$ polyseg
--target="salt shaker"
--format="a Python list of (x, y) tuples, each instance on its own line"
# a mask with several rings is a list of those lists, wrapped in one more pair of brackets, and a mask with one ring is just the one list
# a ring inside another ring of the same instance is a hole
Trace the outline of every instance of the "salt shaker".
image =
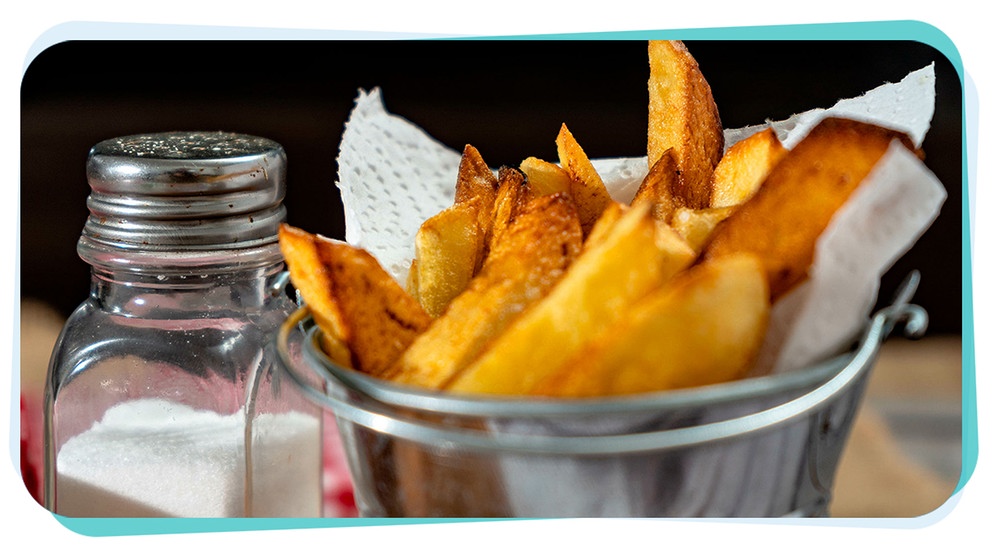
[(274, 333), (296, 306), (281, 287), (286, 277), (276, 234), (284, 216), (286, 154), (280, 144), (260, 137), (220, 132), (176, 132), (122, 137), (101, 142), (91, 149), (87, 162), (89, 216), (78, 244), (78, 255), (92, 267), (91, 296), (68, 318), (51, 358), (45, 400), (46, 506), (62, 516), (143, 517), (319, 517), (321, 502), (321, 412), (283, 379), (270, 344)]

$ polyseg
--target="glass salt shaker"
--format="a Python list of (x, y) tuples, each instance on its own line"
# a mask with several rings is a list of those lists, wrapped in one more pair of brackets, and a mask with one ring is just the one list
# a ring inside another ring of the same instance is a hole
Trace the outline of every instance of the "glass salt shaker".
[(59, 515), (115, 517), (319, 517), (321, 504), (321, 412), (283, 379), (270, 338), (296, 306), (282, 288), (287, 279), (276, 235), (284, 216), (286, 154), (279, 144), (260, 137), (218, 132), (177, 132), (122, 137), (101, 142), (91, 149), (87, 162), (89, 216), (78, 244), (78, 255), (92, 267), (91, 295), (67, 320), (52, 355), (45, 397), (46, 506)]

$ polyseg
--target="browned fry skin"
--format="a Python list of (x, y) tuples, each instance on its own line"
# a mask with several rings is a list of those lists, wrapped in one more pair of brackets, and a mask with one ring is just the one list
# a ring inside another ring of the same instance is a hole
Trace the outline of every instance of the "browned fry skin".
[(329, 240), (283, 223), (279, 230), (279, 245), (290, 274), (293, 285), (297, 289), (309, 308), (315, 322), (322, 332), (322, 348), (331, 359), (342, 366), (352, 367), (352, 358), (345, 340), (346, 327), (336, 300), (331, 295), (331, 284), (327, 273), (325, 273), (318, 254), (318, 245)]
[(489, 247), (488, 235), (491, 229), (494, 216), (494, 207), (498, 197), (499, 181), (476, 148), (470, 145), (466, 145), (460, 163), (455, 190), (454, 205), (466, 204), (475, 208), (478, 213), (479, 230), (483, 232), (484, 236), (474, 272), (478, 272)]
[(629, 307), (692, 263), (697, 256), (679, 236), (666, 225), (653, 219), (648, 205), (640, 205), (623, 212), (595, 245), (585, 249), (551, 291), (519, 317), (449, 384), (442, 386), (454, 392), (511, 395), (526, 393), (547, 374), (553, 372), (588, 340), (605, 330)]
[(612, 200), (607, 206), (593, 226), (584, 241), (583, 251), (589, 250), (596, 246), (609, 236), (611, 231), (615, 225), (630, 208), (630, 206)]
[(644, 179), (634, 197), (631, 205), (646, 203), (653, 204), (652, 214), (655, 219), (665, 222), (669, 222), (676, 209), (687, 206), (686, 200), (680, 197), (684, 189), (682, 182), (682, 176), (677, 166), (676, 153), (671, 147), (665, 151), (653, 165)]
[(358, 370), (377, 377), (430, 325), (431, 319), (418, 303), (380, 265), (374, 257), (364, 250), (339, 242), (328, 241), (317, 244), (320, 269), (328, 278), (329, 296), (339, 311), (344, 328), (343, 338), (351, 353), (353, 366)]
[(827, 118), (820, 123), (775, 166), (755, 194), (718, 226), (702, 255), (702, 259), (707, 260), (739, 252), (752, 252), (761, 257), (769, 279), (771, 300), (776, 300), (804, 279), (813, 260), (815, 244), (835, 213), (864, 179), (896, 139), (913, 151), (913, 145), (905, 134), (869, 124), (837, 118)]
[(505, 166), (498, 170), (498, 187), (492, 211), (488, 229), (485, 229), (483, 262), (487, 259), (487, 254), (501, 241), (501, 237), (525, 205), (535, 197), (529, 187), (522, 172), (517, 169)]
[(466, 202), (474, 198), (479, 198), (482, 208), (491, 208), (494, 202), (498, 185), (497, 179), (476, 148), (471, 145), (466, 145), (463, 152), (458, 171), (454, 202), (459, 203)]
[(410, 267), (406, 288), (432, 317), (440, 316), (451, 299), (464, 289), (480, 269), (488, 249), (486, 235), (491, 231), (499, 181), (485, 162), (477, 149), (470, 145), (466, 145), (460, 162), (453, 204), (426, 220), (418, 230), (415, 239), (415, 258)]
[(581, 225), (585, 236), (589, 233), (594, 224), (612, 200), (602, 180), (586, 154), (567, 127), (563, 123), (556, 140), (557, 148), (561, 166), (567, 173), (571, 180), (571, 192), (579, 213)]
[(679, 195), (690, 208), (706, 208), (710, 202), (710, 176), (722, 155), (724, 146), (724, 133), (710, 87), (695, 60), (681, 41), (649, 41), (648, 49), (650, 75), (648, 83), (649, 107), (647, 152), (650, 169), (667, 149), (674, 148), (677, 159), (677, 164), (683, 176), (682, 189)]
[(427, 388), (438, 389), (470, 362), (519, 315), (547, 293), (556, 284), (579, 253), (582, 245), (582, 235), (575, 206), (568, 194), (562, 193), (531, 199), (511, 223), (491, 253), (481, 271), (470, 284), (408, 349), (391, 368), (387, 376), (395, 381)]

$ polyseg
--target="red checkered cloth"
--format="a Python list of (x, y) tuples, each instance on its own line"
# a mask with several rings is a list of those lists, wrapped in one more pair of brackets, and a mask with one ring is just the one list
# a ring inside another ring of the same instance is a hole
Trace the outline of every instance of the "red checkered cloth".
[(323, 446), (324, 462), (323, 482), (324, 486), (324, 495), (323, 516), (328, 517), (357, 517), (357, 510), (354, 497), (353, 487), (339, 433), (334, 417), (331, 413), (325, 413), (324, 420), (324, 442)]

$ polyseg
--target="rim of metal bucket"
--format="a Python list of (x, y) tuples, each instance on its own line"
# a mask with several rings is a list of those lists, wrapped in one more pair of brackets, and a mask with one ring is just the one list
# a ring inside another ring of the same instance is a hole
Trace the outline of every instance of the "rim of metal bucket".
[[(647, 395), (559, 401), (472, 397), (421, 392), (366, 378), (333, 363), (321, 352), (314, 324), (303, 326), (311, 314), (304, 305), (280, 327), (275, 343), (277, 351), (289, 376), (308, 398), (331, 411), (339, 418), (384, 434), (433, 446), (479, 450), (542, 454), (590, 455), (642, 453), (682, 448), (753, 434), (803, 418), (830, 403), (870, 368), (882, 343), (899, 323), (904, 323), (904, 335), (909, 338), (921, 336), (927, 327), (928, 317), (925, 309), (910, 303), (920, 278), (919, 272), (913, 271), (899, 288), (892, 304), (873, 315), (858, 342), (856, 350), (798, 372), (773, 378), (756, 378), (712, 386)], [(388, 405), (434, 413), (450, 413), (473, 417), (545, 417), (578, 414), (664, 410), (690, 402), (703, 405), (792, 388), (819, 383), (817, 387), (790, 401), (749, 415), (705, 424), (651, 432), (597, 435), (533, 435), (482, 430), (454, 429), (406, 416), (397, 418)], [(329, 395), (301, 377), (290, 354), (289, 340), (292, 331), (304, 328), (303, 354), (310, 368), (326, 382), (343, 387), (353, 396), (349, 400)]]

